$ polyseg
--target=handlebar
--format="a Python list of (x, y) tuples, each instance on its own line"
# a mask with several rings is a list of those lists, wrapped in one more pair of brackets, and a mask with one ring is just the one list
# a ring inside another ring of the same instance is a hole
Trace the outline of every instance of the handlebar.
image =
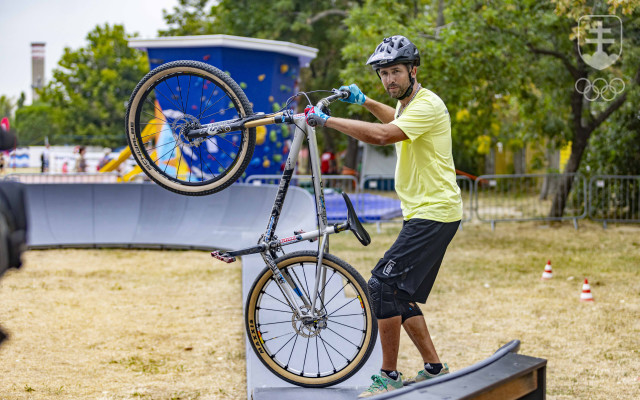
[(343, 98), (347, 98), (351, 95), (349, 90), (343, 90), (333, 89), (332, 91), (334, 94), (324, 98), (319, 101), (316, 105), (316, 107), (321, 108), (328, 107), (329, 104), (334, 101)]

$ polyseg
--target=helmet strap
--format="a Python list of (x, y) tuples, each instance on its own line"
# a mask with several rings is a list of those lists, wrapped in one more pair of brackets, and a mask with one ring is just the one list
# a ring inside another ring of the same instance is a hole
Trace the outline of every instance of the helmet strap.
[(413, 76), (412, 77), (411, 72), (413, 68), (413, 64), (409, 64), (408, 68), (410, 79), (410, 85), (402, 96), (398, 97), (398, 100), (402, 100), (408, 97), (413, 91), (415, 80)]

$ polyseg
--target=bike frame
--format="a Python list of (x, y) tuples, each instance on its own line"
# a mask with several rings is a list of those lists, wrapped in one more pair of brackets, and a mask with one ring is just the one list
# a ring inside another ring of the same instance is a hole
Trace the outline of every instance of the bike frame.
[[(323, 315), (316, 312), (316, 305), (320, 300), (320, 304), (324, 304), (324, 288), (326, 277), (326, 269), (322, 264), (324, 253), (328, 251), (329, 243), (328, 236), (348, 229), (348, 224), (338, 224), (329, 226), (327, 221), (323, 187), (321, 176), (317, 141), (314, 128), (308, 125), (303, 114), (288, 116), (295, 126), (294, 136), (279, 185), (274, 203), (265, 232), (261, 237), (257, 246), (237, 251), (231, 251), (223, 255), (211, 255), (228, 262), (235, 260), (235, 256), (260, 253), (267, 266), (271, 269), (277, 284), (297, 317), (310, 317), (314, 319)], [(309, 232), (294, 232), (294, 236), (279, 239), (275, 236), (275, 232), (284, 201), (293, 175), (303, 141), (306, 136), (309, 148), (312, 181), (316, 208), (317, 230)], [(318, 239), (318, 256), (315, 281), (315, 286), (310, 299), (297, 286), (290, 277), (282, 274), (275, 263), (276, 251), (285, 246), (308, 240), (313, 241)], [(285, 120), (283, 112), (245, 123), (244, 127), (256, 127), (280, 122)], [(296, 294), (310, 311), (311, 315), (307, 315), (298, 305), (294, 298)], [(319, 292), (321, 281), (323, 286)]]

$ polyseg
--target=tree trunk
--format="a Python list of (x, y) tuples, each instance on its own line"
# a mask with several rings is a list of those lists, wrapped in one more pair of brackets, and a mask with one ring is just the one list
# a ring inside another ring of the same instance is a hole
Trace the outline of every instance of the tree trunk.
[(575, 175), (567, 175), (577, 173), (585, 148), (586, 149), (591, 132), (593, 132), (583, 127), (575, 134), (575, 138), (572, 144), (572, 148), (571, 155), (564, 170), (564, 174), (566, 174), (559, 179), (549, 215), (549, 217), (558, 218), (563, 216), (567, 201), (568, 196), (571, 191)]
[(343, 174), (354, 175), (357, 170), (357, 162), (358, 158), (359, 146), (358, 140), (348, 136), (348, 144), (344, 162), (344, 167), (348, 168), (343, 170)]

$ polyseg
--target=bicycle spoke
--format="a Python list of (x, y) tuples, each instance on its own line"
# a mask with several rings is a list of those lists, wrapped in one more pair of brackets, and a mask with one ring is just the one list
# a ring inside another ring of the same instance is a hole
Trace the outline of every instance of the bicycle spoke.
[(331, 364), (334, 371), (336, 370), (336, 368), (326, 346), (326, 344), (322, 339), (321, 341), (322, 343), (328, 358)]
[[(263, 340), (266, 344), (266, 342), (274, 340), (280, 338), (285, 337), (283, 336), (291, 335), (290, 331), (289, 333), (287, 333), (267, 339), (266, 338), (265, 340), (263, 336)], [(295, 333), (292, 335), (297, 336)]]
[[(166, 174), (167, 167), (169, 166), (169, 162), (166, 162), (165, 165), (163, 172), (164, 173)], [(174, 147), (171, 152), (171, 154), (169, 158), (170, 161), (173, 157), (173, 151), (177, 148), (175, 147)]]
[(177, 169), (176, 170), (176, 180), (179, 180), (178, 176), (179, 176), (181, 162), (183, 157), (183, 150), (181, 145), (179, 145), (180, 147), (180, 151), (179, 155), (180, 155)]
[(204, 120), (205, 119), (218, 114), (224, 114), (229, 110), (235, 110), (236, 108), (234, 105), (233, 107), (229, 107), (225, 109), (221, 109), (218, 111), (207, 115), (201, 118), (202, 119)]
[(348, 282), (339, 290), (338, 291), (328, 302), (324, 304), (324, 307), (326, 307), (336, 296), (342, 292), (343, 292), (344, 288), (349, 284)]
[[(188, 106), (189, 102), (189, 97), (191, 82), (192, 75), (189, 75), (189, 82), (187, 90), (186, 102), (186, 106)], [(188, 109), (188, 107), (185, 108)]]
[[(211, 141), (211, 144), (212, 143), (221, 151), (231, 159), (235, 159), (229, 155), (222, 147), (218, 146), (218, 144), (212, 141), (211, 138), (207, 138), (208, 141)], [(222, 139), (224, 139), (223, 137)], [(208, 152), (208, 149), (207, 150)]]
[(202, 99), (204, 96), (204, 91), (205, 81), (204, 77), (201, 77), (202, 81), (201, 90), (200, 102), (199, 109), (198, 118), (202, 113)]
[(302, 285), (302, 283), (299, 278), (297, 274), (293, 268), (292, 271), (294, 275), (298, 282), (296, 284), (300, 286), (301, 287), (304, 292), (305, 295), (307, 299), (310, 299), (310, 297), (307, 291), (304, 291), (305, 289)]
[[(164, 81), (165, 85), (170, 92), (171, 92), (172, 98), (175, 98), (177, 101), (177, 98), (167, 83), (168, 79)], [(182, 111), (183, 114), (186, 114), (186, 110), (185, 110), (179, 106), (181, 106), (181, 102), (180, 105), (179, 105), (174, 102), (172, 102), (174, 106), (177, 106), (180, 111)], [(179, 81), (178, 82), (179, 84)], [(166, 99), (166, 96), (165, 97)]]
[(227, 140), (226, 138), (219, 136), (217, 137), (219, 137), (223, 140), (224, 140), (237, 148), (238, 148), (240, 147), (236, 145), (236, 144), (231, 141)]
[(180, 103), (183, 107), (182, 108), (184, 114), (187, 114), (187, 111), (186, 106), (182, 97), (182, 89), (180, 85), (180, 79), (179, 81), (180, 75), (176, 76), (176, 78), (178, 83), (177, 88), (177, 92), (179, 93), (180, 99)]
[(316, 335), (315, 339), (316, 351), (317, 369), (317, 374), (319, 377), (320, 373), (320, 365), (319, 363), (320, 359), (318, 349), (318, 338)]
[(174, 139), (173, 141), (165, 143), (165, 144), (160, 145), (148, 148), (150, 149), (148, 150), (156, 150), (169, 144), (176, 143), (176, 142)]
[(258, 310), (265, 310), (269, 311), (278, 312), (284, 313), (293, 314), (293, 312), (284, 310), (279, 310), (268, 308), (260, 307), (255, 308)]
[(288, 366), (291, 360), (292, 355), (296, 345), (299, 335), (295, 335), (296, 337), (294, 341), (294, 343), (291, 350), (290, 354), (285, 367), (286, 368), (288, 369)]
[[(226, 92), (222, 92), (225, 94), (222, 97), (206, 108), (199, 114), (197, 118), (200, 120), (203, 120), (208, 117), (212, 115), (214, 115), (217, 113), (210, 114), (202, 118), (202, 114), (206, 113), (206, 112), (226, 97), (228, 98), (228, 94)], [(215, 90), (213, 90), (207, 102), (208, 103)]]
[(344, 358), (347, 362), (350, 360), (339, 351), (329, 343), (323, 339), (321, 334), (317, 336), (324, 342), (322, 343), (326, 343), (330, 347), (337, 353)]
[(202, 156), (202, 150), (201, 146), (198, 146), (199, 154), (200, 167), (201, 177), (201, 181), (203, 181), (205, 180), (204, 173), (203, 163)]
[(338, 336), (354, 346), (359, 349), (361, 347), (359, 346), (347, 339), (343, 336), (338, 333), (332, 329), (328, 327), (326, 328)]
[(301, 374), (305, 373), (304, 372), (305, 367), (306, 363), (306, 359), (307, 357), (309, 344), (310, 338), (307, 338), (307, 343), (306, 347), (305, 354), (301, 371)]
[(168, 152), (167, 152), (153, 161), (154, 164), (158, 164), (156, 163), (170, 152), (173, 154), (173, 151), (179, 146), (177, 145), (173, 148)]
[(284, 321), (273, 322), (265, 323), (260, 323), (259, 326), (263, 326), (270, 325), (286, 323), (291, 323), (291, 320), (288, 320)]
[[(356, 300), (356, 298), (353, 298), (353, 299), (343, 305), (339, 308), (333, 311), (334, 313), (338, 311), (346, 306), (352, 302)], [(327, 314), (330, 316), (333, 314)]]
[(333, 313), (329, 314), (328, 315), (328, 316), (332, 316), (334, 318), (342, 317), (355, 316), (363, 316), (363, 313), (344, 314), (342, 315), (333, 315)]
[(283, 304), (291, 309), (290, 305), (273, 296), (270, 294), (263, 291), (262, 293), (269, 296), (270, 297), (279, 302)]
[(290, 339), (278, 350), (273, 354), (274, 356), (282, 350), (293, 338), (297, 336), (295, 333), (294, 333)]
[[(166, 118), (166, 116), (163, 112), (155, 103), (156, 102), (146, 97), (145, 102), (151, 104), (152, 107), (160, 112), (162, 116)], [(159, 119), (167, 124), (169, 122), (165, 120), (156, 116), (155, 111), (153, 115), (153, 117)]]
[(352, 329), (355, 330), (362, 332), (366, 332), (366, 331), (360, 328), (358, 328), (342, 323), (341, 323), (337, 321), (332, 321), (332, 323), (338, 324)]
[[(302, 269), (303, 275), (305, 279), (305, 285), (307, 289), (307, 293), (311, 292), (309, 290), (309, 288), (308, 283), (304, 266), (301, 262), (300, 265)], [(308, 296), (310, 297), (309, 294)]]

